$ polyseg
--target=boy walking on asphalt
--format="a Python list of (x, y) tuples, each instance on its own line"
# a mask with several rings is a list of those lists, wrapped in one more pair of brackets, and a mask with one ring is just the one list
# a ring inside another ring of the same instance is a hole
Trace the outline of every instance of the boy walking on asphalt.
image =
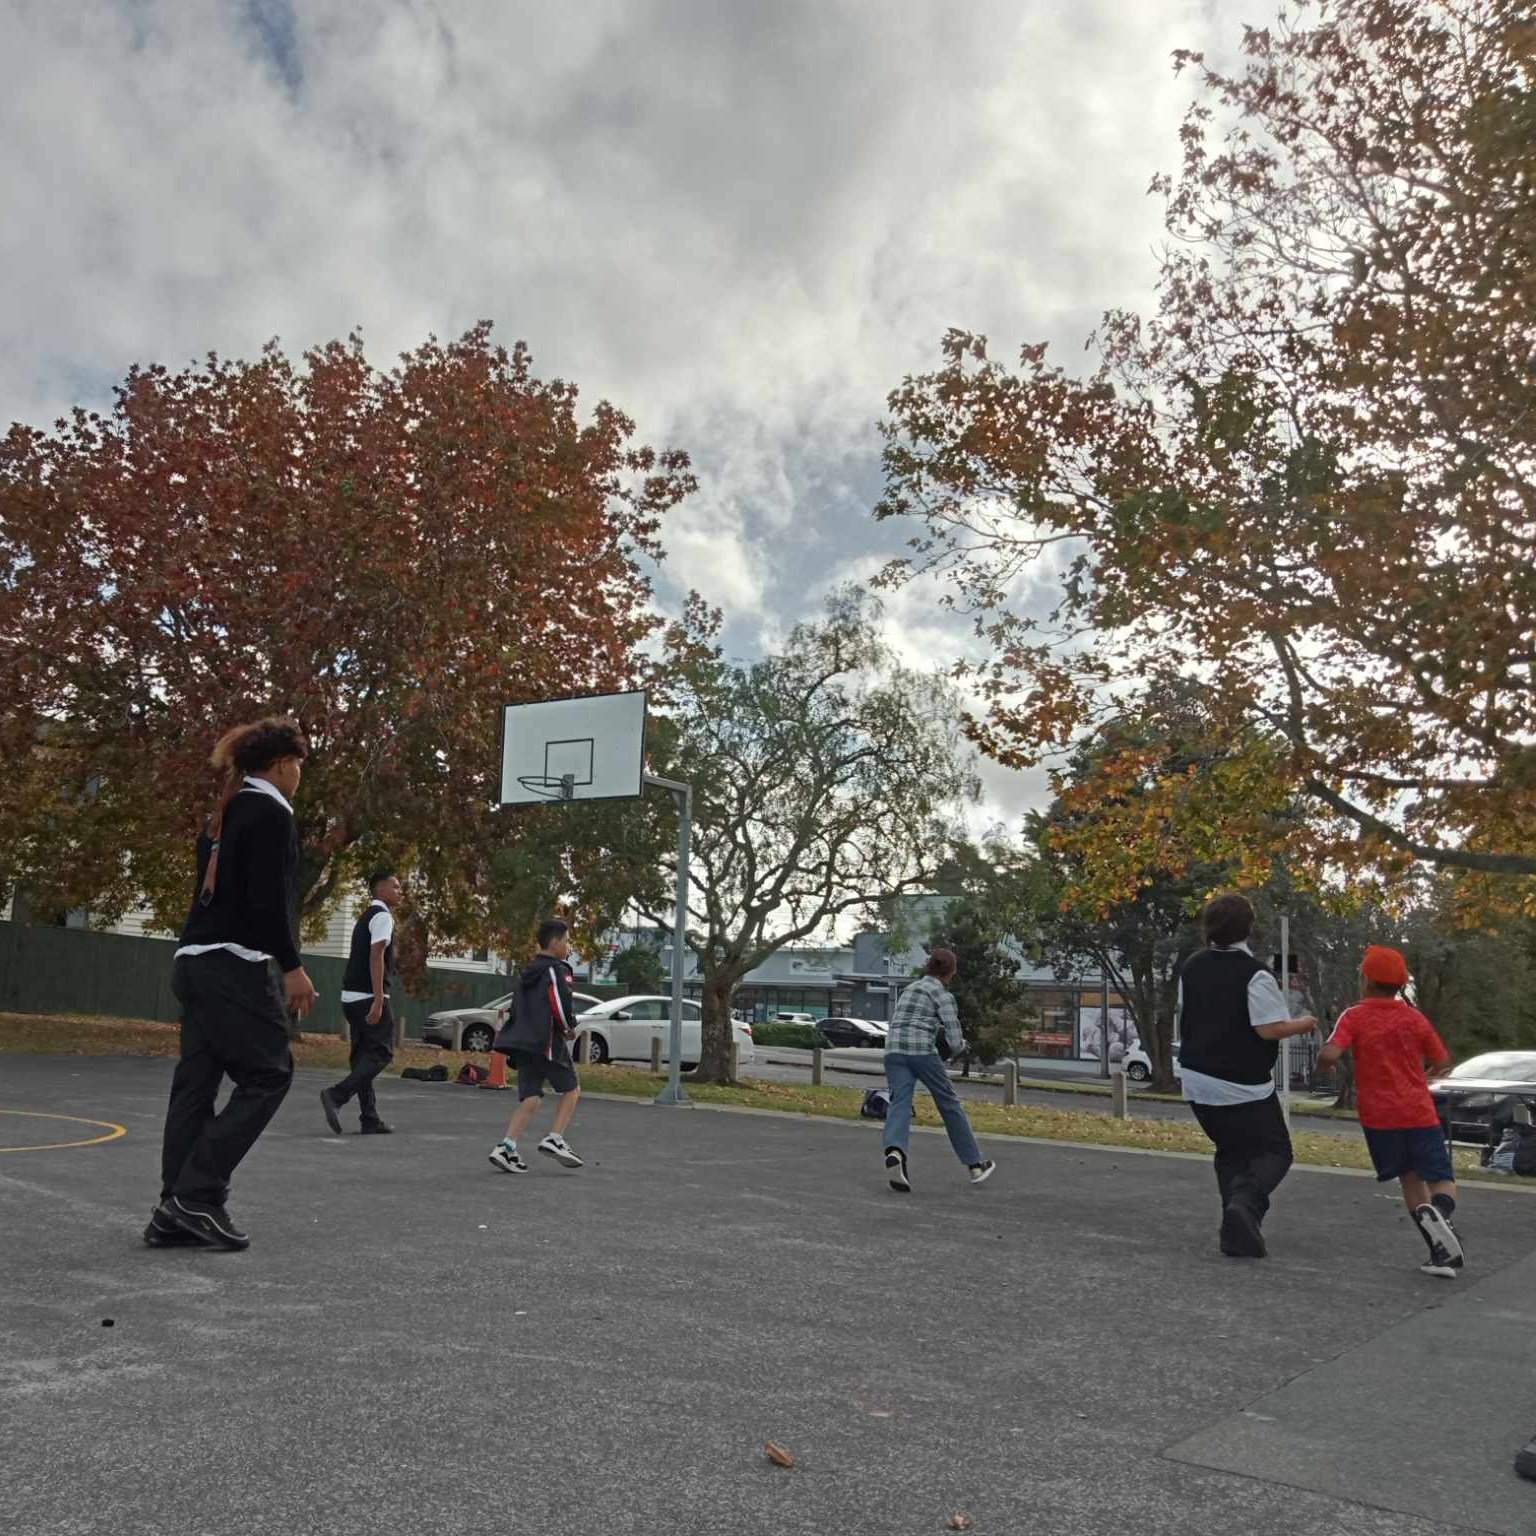
[(516, 1066), (518, 1103), (508, 1123), (506, 1134), (488, 1155), (493, 1166), (506, 1173), (523, 1174), (529, 1169), (518, 1150), (518, 1138), (526, 1131), (540, 1105), (546, 1080), (558, 1095), (552, 1129), (537, 1149), (569, 1169), (584, 1166), (562, 1135), (574, 1114), (579, 1095), (578, 1079), (571, 1060), (568, 1042), (575, 1036), (574, 973), (567, 961), (570, 949), (567, 924), (557, 918), (540, 924), (537, 935), (539, 951), (532, 964), (520, 973), (510, 1016), (492, 1046)]
[(359, 1104), (361, 1134), (390, 1134), (391, 1128), (378, 1114), (373, 1081), (392, 1061), (395, 1025), (387, 994), (394, 967), (394, 911), (403, 898), (403, 887), (394, 869), (378, 869), (369, 878), (370, 903), (354, 925), (340, 996), (350, 1035), (350, 1070), (344, 1080), (319, 1092), (322, 1108), (332, 1132), (343, 1134), (338, 1110), (355, 1096)]
[(1292, 1019), (1276, 978), (1253, 956), (1248, 944), (1256, 916), (1250, 903), (1238, 893), (1214, 897), (1202, 914), (1207, 948), (1187, 960), (1180, 974), (1177, 1007), (1182, 1092), (1201, 1128), (1215, 1146), (1214, 1166), (1223, 1210), (1219, 1241), (1221, 1253), (1230, 1257), (1263, 1258), (1268, 1251), (1261, 1227), (1273, 1194), (1294, 1160), (1290, 1136), (1276, 1096), (1273, 1074), (1281, 1038), (1313, 1032), (1317, 1022), (1310, 1015)]
[(1317, 1060), (1318, 1071), (1331, 1069), (1348, 1049), (1353, 1051), (1358, 1114), (1379, 1182), (1399, 1181), (1405, 1203), (1430, 1251), (1422, 1272), (1454, 1280), (1464, 1264), (1463, 1249), (1451, 1221), (1457, 1194), (1450, 1155), (1427, 1083), (1426, 1066), (1442, 1071), (1451, 1062), (1449, 1053), (1430, 1021), (1398, 996), (1409, 980), (1406, 962), (1399, 950), (1373, 945), (1366, 950), (1361, 967), (1361, 1001), (1343, 1012)]

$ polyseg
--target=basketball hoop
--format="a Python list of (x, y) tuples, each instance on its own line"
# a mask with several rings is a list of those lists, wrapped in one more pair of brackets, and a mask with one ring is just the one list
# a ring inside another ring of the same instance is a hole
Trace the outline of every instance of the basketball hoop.
[(517, 782), (526, 790), (533, 794), (552, 800), (573, 800), (575, 796), (575, 775), (569, 773), (559, 777), (539, 775), (519, 775)]

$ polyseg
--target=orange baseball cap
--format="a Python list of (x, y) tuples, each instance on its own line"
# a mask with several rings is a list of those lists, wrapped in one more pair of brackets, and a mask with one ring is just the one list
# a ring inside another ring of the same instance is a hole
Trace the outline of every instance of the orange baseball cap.
[(1378, 984), (1402, 987), (1408, 983), (1408, 970), (1404, 956), (1397, 949), (1385, 946), (1372, 945), (1365, 950), (1360, 972), (1368, 980)]

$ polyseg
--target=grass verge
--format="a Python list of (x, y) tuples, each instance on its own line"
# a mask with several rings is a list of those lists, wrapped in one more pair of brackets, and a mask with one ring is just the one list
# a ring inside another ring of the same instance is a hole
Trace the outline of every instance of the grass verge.
[[(1102, 1113), (1028, 1105), (1010, 1107), (969, 1099), (965, 1106), (976, 1131), (1151, 1151), (1208, 1154), (1210, 1145), (1193, 1121), (1138, 1119), (1117, 1121)], [(124, 1055), (175, 1058), (179, 1051), (179, 1028), (173, 1024), (72, 1016), (0, 1014), (0, 1050), (77, 1056)], [(748, 1078), (734, 1085), (687, 1084), (688, 1095), (698, 1103), (765, 1109), (823, 1117), (857, 1120), (863, 1091), (852, 1087), (771, 1082)], [(1292, 1136), (1298, 1163), (1321, 1167), (1367, 1169), (1371, 1166), (1363, 1140), (1297, 1129)], [(636, 1098), (653, 1097), (660, 1081), (642, 1069), (589, 1066), (582, 1069), (583, 1085), (592, 1091)], [(302, 1067), (342, 1070), (348, 1062), (348, 1048), (337, 1036), (309, 1035), (294, 1044), (295, 1060)], [(391, 1074), (403, 1067), (443, 1064), (453, 1076), (464, 1061), (485, 1059), (409, 1043), (394, 1059)], [(1478, 1170), (1474, 1153), (1458, 1148), (1455, 1167), (1459, 1178), (1502, 1182)], [(938, 1126), (942, 1122), (928, 1097), (920, 1094), (913, 1117), (919, 1125)]]

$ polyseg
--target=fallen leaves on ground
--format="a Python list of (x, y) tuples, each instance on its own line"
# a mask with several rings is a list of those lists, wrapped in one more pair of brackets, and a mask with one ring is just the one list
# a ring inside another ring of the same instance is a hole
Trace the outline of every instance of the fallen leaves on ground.
[(778, 1466), (789, 1468), (793, 1466), (793, 1458), (785, 1448), (773, 1441), (767, 1441), (763, 1447), (765, 1455)]

